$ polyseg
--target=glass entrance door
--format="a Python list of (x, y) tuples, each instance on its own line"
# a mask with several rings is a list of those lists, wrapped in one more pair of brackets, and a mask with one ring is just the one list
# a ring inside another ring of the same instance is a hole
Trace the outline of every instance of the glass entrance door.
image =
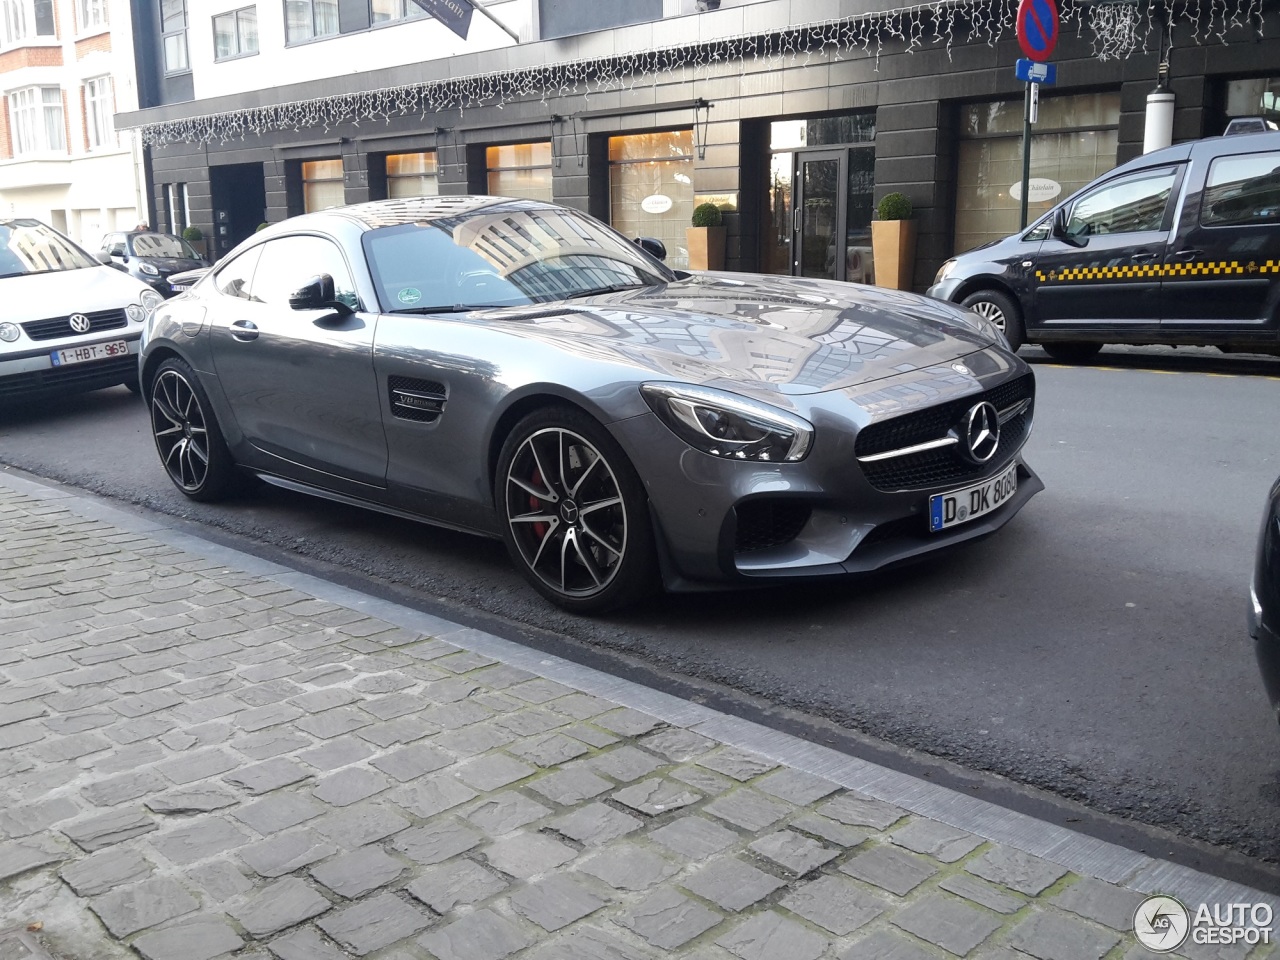
[(847, 151), (805, 152), (796, 153), (792, 275), (825, 279), (843, 279), (843, 264), (839, 255), (837, 239), (844, 234), (844, 205), (842, 199)]

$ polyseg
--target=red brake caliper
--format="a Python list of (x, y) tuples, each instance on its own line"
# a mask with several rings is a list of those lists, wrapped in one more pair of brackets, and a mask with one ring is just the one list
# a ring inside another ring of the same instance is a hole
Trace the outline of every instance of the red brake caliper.
[[(549, 529), (549, 525), (543, 522), (536, 522), (532, 525), (536, 536), (539, 540), (543, 539)], [(529, 494), (529, 505), (531, 510), (540, 510), (541, 502), (535, 495)], [(531, 480), (534, 485), (543, 485), (543, 479), (538, 468), (536, 466)]]

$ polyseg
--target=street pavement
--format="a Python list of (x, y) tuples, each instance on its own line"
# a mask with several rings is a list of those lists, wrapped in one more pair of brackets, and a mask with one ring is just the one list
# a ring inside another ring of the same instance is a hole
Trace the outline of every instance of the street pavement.
[[(0, 471), (0, 957), (311, 960), (366, 956), (380, 960), (643, 960), (665, 956), (700, 960), (919, 960), (947, 957), (1056, 960), (1133, 960), (1149, 956), (1132, 936), (1133, 911), (1147, 893), (1169, 893), (1188, 903), (1279, 903), (1273, 896), (1085, 836), (651, 689), (210, 542), (68, 490)], [(1274, 947), (1188, 945), (1175, 954), (1195, 960), (1270, 956)]]

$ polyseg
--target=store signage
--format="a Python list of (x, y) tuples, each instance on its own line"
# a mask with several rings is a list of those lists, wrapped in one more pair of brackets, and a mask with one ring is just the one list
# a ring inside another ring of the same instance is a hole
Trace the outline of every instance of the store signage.
[(412, 0), (416, 4), (442, 23), (462, 39), (466, 39), (474, 9), (469, 0)]
[(1026, 56), (1032, 60), (1039, 62), (1047, 60), (1052, 53), (1058, 40), (1059, 30), (1058, 12), (1054, 0), (1020, 0), (1016, 16), (1016, 32), (1019, 43)]
[(644, 212), (651, 214), (661, 214), (665, 213), (671, 209), (673, 205), (673, 201), (670, 197), (660, 194), (656, 194), (644, 198), (641, 203), (641, 207)]
[[(1029, 182), (1028, 201), (1032, 203), (1048, 202), (1059, 196), (1063, 190), (1061, 184), (1048, 178), (1031, 178)], [(1009, 193), (1012, 199), (1020, 201), (1022, 197), (1022, 182), (1016, 182), (1009, 187)]]

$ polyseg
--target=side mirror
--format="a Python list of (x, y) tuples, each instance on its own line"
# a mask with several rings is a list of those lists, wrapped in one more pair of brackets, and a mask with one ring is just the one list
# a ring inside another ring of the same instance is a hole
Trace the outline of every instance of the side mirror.
[(329, 310), (344, 316), (353, 313), (350, 307), (336, 299), (334, 282), (331, 275), (324, 274), (314, 277), (289, 296), (289, 304), (292, 310)]
[(1074, 236), (1068, 233), (1066, 208), (1059, 208), (1054, 215), (1051, 232), (1051, 237), (1076, 248), (1084, 247), (1087, 243), (1087, 238)]
[(667, 251), (665, 245), (660, 239), (652, 237), (637, 237), (634, 241), (639, 247), (652, 256), (660, 261), (665, 261), (667, 255)]
[(101, 263), (105, 265), (112, 265), (112, 258), (110, 253), (106, 251), (99, 251), (94, 257)]

